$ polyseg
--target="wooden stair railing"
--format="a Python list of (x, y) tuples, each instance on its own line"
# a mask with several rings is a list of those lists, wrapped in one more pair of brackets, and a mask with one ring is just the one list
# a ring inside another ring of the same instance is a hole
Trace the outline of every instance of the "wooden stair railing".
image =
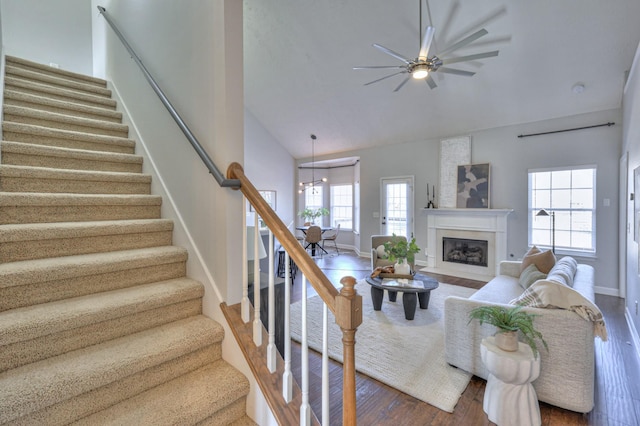
[(362, 297), (358, 295), (354, 288), (356, 281), (355, 277), (344, 277), (341, 281), (343, 287), (340, 292), (332, 284), (302, 246), (260, 194), (244, 173), (242, 166), (237, 163), (232, 163), (227, 170), (227, 178), (237, 180), (242, 184), (239, 189), (251, 205), (307, 279), (335, 317), (337, 325), (341, 328), (343, 347), (343, 425), (356, 425), (355, 353), (355, 335), (358, 327), (362, 322)]

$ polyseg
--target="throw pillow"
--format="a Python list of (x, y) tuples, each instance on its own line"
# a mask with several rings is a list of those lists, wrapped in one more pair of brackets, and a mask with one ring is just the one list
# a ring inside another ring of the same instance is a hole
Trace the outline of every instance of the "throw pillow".
[(387, 254), (384, 245), (379, 245), (376, 249), (378, 258), (382, 259), (386, 259), (387, 258)]
[(548, 274), (556, 262), (556, 258), (552, 251), (549, 250), (545, 251), (541, 251), (534, 245), (524, 257), (522, 261), (521, 268), (521, 272), (525, 270), (530, 264), (535, 264), (539, 271), (543, 273)]
[(573, 258), (569, 256), (565, 256), (557, 261), (556, 263), (550, 271), (547, 277), (548, 280), (555, 281), (561, 283), (570, 287), (573, 287), (574, 277), (577, 270), (577, 261)]
[(519, 283), (522, 288), (526, 290), (535, 282), (541, 279), (546, 279), (547, 275), (539, 271), (535, 264), (531, 264), (522, 272), (519, 279)]

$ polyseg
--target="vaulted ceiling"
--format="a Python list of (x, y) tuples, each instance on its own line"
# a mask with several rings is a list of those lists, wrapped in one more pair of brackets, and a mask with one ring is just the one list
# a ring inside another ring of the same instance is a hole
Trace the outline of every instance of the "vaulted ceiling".
[[(372, 47), (375, 42), (412, 59), (419, 54), (419, 0), (244, 0), (244, 74), (245, 106), (270, 133), (296, 158), (310, 157), (310, 133), (318, 135), (314, 153), (319, 155), (375, 146), (467, 134), (475, 130), (553, 118), (620, 107), (626, 72), (630, 69), (640, 37), (640, 0), (481, 0), (430, 0), (422, 5), (424, 27), (430, 23), (436, 28), (434, 53), (483, 27), (489, 34), (450, 55), (461, 56), (493, 50), (501, 51), (497, 57), (456, 64), (450, 67), (476, 72), (472, 78), (434, 72), (437, 88), (431, 89), (424, 81), (411, 80), (397, 92), (393, 92), (405, 77), (398, 75), (367, 86), (363, 84), (395, 72), (391, 70), (352, 70), (357, 65), (401, 65), (400, 61)], [(572, 87), (577, 84), (585, 85), (583, 93), (574, 93)]]

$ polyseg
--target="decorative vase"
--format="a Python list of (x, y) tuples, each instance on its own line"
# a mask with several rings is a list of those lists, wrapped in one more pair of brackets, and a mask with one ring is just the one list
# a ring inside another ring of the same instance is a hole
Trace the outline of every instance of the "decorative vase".
[(394, 273), (400, 275), (410, 275), (411, 271), (410, 266), (407, 262), (406, 259), (398, 259), (398, 261), (394, 266)]
[(495, 342), (498, 347), (499, 348), (505, 351), (512, 352), (517, 351), (519, 346), (518, 343), (518, 337), (516, 331), (500, 331), (495, 334)]

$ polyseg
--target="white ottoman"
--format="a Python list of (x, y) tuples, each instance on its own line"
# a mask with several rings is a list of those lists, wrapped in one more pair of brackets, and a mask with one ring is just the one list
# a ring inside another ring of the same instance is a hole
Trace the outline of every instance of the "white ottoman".
[(537, 396), (531, 382), (539, 376), (540, 370), (540, 358), (534, 359), (532, 351), (528, 345), (519, 342), (519, 351), (511, 352), (503, 351), (496, 346), (494, 337), (486, 337), (481, 344), (481, 357), (490, 374), (488, 378), (484, 396), (483, 407), (484, 411), (488, 416), (489, 420), (500, 426), (537, 426), (541, 425), (541, 420)]

